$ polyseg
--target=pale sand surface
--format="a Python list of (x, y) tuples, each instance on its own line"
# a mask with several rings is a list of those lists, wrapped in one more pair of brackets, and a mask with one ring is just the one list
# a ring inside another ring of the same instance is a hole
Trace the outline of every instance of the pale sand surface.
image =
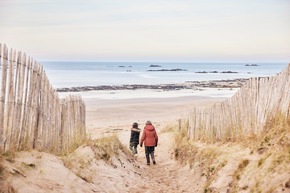
[[(134, 168), (131, 164), (124, 161), (127, 169), (126, 173), (119, 173), (120, 169), (111, 171), (106, 167), (97, 169), (99, 179), (99, 189), (104, 190), (106, 186), (108, 192), (199, 192), (203, 192), (203, 188), (205, 181), (205, 177), (201, 177), (201, 172), (199, 167), (195, 167), (195, 171), (189, 169), (189, 165), (183, 166), (175, 161), (173, 151), (174, 140), (173, 133), (162, 132), (169, 124), (176, 123), (180, 118), (185, 117), (190, 107), (195, 106), (209, 106), (217, 102), (225, 100), (225, 98), (198, 96), (181, 96), (183, 97), (145, 98), (117, 99), (100, 99), (89, 97), (84, 99), (87, 106), (87, 126), (88, 132), (92, 138), (95, 138), (116, 133), (123, 144), (128, 147), (130, 136), (130, 129), (133, 122), (138, 122), (141, 129), (143, 129), (147, 120), (151, 120), (157, 130), (159, 137), (159, 141), (158, 146), (155, 150), (157, 165), (146, 166), (144, 148), (138, 147), (138, 157), (135, 165), (140, 168)], [(118, 190), (114, 189), (118, 186)], [(134, 180), (132, 183), (132, 177)]]
[[(13, 178), (11, 183), (16, 190), (20, 192), (126, 192), (201, 192), (205, 179), (200, 179), (200, 172), (196, 170), (195, 172), (190, 171), (188, 166), (182, 166), (175, 161), (173, 154), (173, 133), (165, 133), (161, 131), (169, 124), (183, 117), (191, 106), (207, 106), (225, 99), (200, 96), (165, 97), (149, 97), (145, 98), (141, 96), (130, 98), (127, 94), (127, 98), (109, 99), (102, 99), (90, 92), (90, 97), (84, 97), (86, 105), (86, 123), (88, 133), (93, 139), (114, 133), (117, 133), (122, 143), (128, 147), (130, 135), (130, 129), (133, 122), (138, 122), (142, 130), (147, 120), (151, 120), (156, 127), (159, 137), (159, 142), (155, 152), (157, 164), (149, 167), (145, 164), (145, 159), (144, 148), (138, 147), (138, 159), (134, 162), (130, 161), (124, 154), (120, 154), (118, 158), (112, 158), (112, 164), (108, 164), (102, 161), (95, 160), (93, 151), (88, 147), (80, 148), (70, 156), (71, 164), (71, 170), (67, 169), (59, 158), (45, 153), (31, 152), (20, 154), (13, 164), (6, 162), (4, 167), (9, 168), (12, 174), (15, 171), (21, 175)], [(192, 191), (192, 181), (199, 181)]]
[(118, 157), (112, 158), (112, 163), (109, 164), (95, 158), (94, 153), (90, 147), (81, 147), (70, 155), (68, 159), (71, 166), (70, 170), (64, 166), (61, 158), (41, 152), (24, 152), (17, 155), (14, 163), (5, 162), (5, 168), (9, 169), (10, 173), (20, 173), (11, 177), (10, 183), (19, 193), (24, 193), (29, 192), (33, 193), (52, 192), (134, 192), (153, 192), (202, 192), (205, 178), (201, 178), (200, 168), (191, 171), (188, 165), (184, 166), (175, 161), (173, 153), (173, 133), (162, 132), (162, 129), (168, 124), (179, 119), (191, 106), (206, 106), (222, 100), (224, 98), (194, 97), (146, 98), (122, 99), (103, 99), (85, 98), (85, 102), (87, 107), (87, 124), (88, 132), (93, 139), (99, 137), (117, 132), (122, 143), (128, 147), (130, 135), (130, 129), (133, 122), (140, 122), (140, 128), (143, 128), (146, 121), (151, 120), (156, 127), (159, 137), (159, 142), (155, 152), (157, 165), (146, 166), (144, 148), (138, 147), (138, 159), (132, 162), (128, 157), (121, 153)]
[(224, 100), (226, 98), (218, 98), (190, 96), (186, 97), (155, 98), (144, 98), (122, 99), (101, 99), (85, 98), (86, 108), (87, 108), (86, 123), (88, 131), (92, 138), (98, 137), (107, 133), (118, 132), (122, 131), (129, 132), (130, 129), (133, 122), (139, 123), (139, 127), (143, 128), (147, 120), (151, 120), (154, 125), (159, 129), (160, 125), (165, 125), (177, 120), (185, 116), (191, 106), (206, 106), (211, 105), (216, 102)]
[(190, 97), (194, 96), (201, 97), (231, 97), (240, 88), (210, 88), (198, 87), (194, 89), (179, 89), (175, 90), (149, 89), (124, 90), (97, 90), (93, 91), (73, 92), (60, 92), (58, 93), (60, 97), (63, 97), (69, 95), (79, 95), (84, 99), (123, 99), (146, 98), (165, 98), (186, 97), (184, 96)]
[(140, 95), (136, 98), (128, 98), (108, 99), (100, 99), (97, 95), (93, 96), (91, 92), (89, 97), (84, 97), (86, 105), (86, 123), (88, 132), (91, 138), (96, 138), (117, 133), (121, 142), (128, 147), (130, 135), (130, 129), (133, 122), (138, 122), (142, 130), (147, 120), (151, 120), (156, 127), (159, 137), (158, 146), (155, 151), (157, 165), (146, 166), (144, 148), (138, 147), (138, 156), (137, 160), (133, 161), (124, 154), (120, 153), (119, 156), (111, 158), (109, 163), (96, 159), (95, 155), (92, 149), (88, 146), (81, 147), (64, 159), (70, 167), (66, 168), (63, 163), (63, 158), (36, 151), (19, 153), (16, 157), (14, 163), (5, 161), (4, 166), (9, 170), (11, 174), (18, 173), (19, 175), (11, 176), (10, 184), (20, 193), (65, 192), (177, 192), (202, 192), (205, 181), (205, 177), (201, 178), (201, 171), (198, 166), (194, 170), (190, 170), (189, 166), (182, 165), (175, 161), (173, 151), (173, 133), (161, 131), (169, 124), (172, 123), (185, 116), (191, 106), (207, 106), (219, 101), (226, 99), (224, 98), (214, 98), (202, 96), (156, 97), (143, 97)]
[[(203, 166), (205, 160), (197, 161), (191, 165), (177, 162), (174, 157), (174, 133), (170, 132), (165, 132), (164, 128), (169, 124), (175, 122), (184, 115), (190, 106), (208, 106), (216, 102), (224, 100), (226, 98), (214, 98), (202, 96), (193, 96), (154, 98), (108, 99), (102, 99), (95, 97), (84, 98), (87, 106), (87, 124), (88, 132), (92, 138), (96, 138), (114, 133), (117, 133), (122, 143), (128, 147), (130, 135), (131, 124), (134, 122), (140, 123), (141, 130), (147, 120), (151, 120), (156, 127), (159, 137), (159, 141), (158, 146), (155, 150), (157, 165), (146, 166), (144, 148), (138, 147), (138, 158), (134, 161), (130, 158), (121, 152), (116, 157), (112, 157), (109, 162), (96, 159), (93, 149), (89, 146), (82, 146), (65, 158), (58, 157), (50, 154), (34, 151), (17, 153), (13, 162), (4, 160), (4, 168), (11, 174), (5, 179), (20, 193), (32, 193), (61, 192), (67, 193), (76, 192), (111, 192), (153, 193), (157, 192), (170, 193), (183, 192), (187, 193), (196, 192), (196, 193), (205, 192), (205, 187), (209, 186), (213, 188), (218, 192), (227, 192), (229, 186), (233, 181), (234, 174), (242, 160), (259, 160), (259, 155), (250, 153), (249, 149), (245, 149), (238, 146), (231, 146), (215, 147), (216, 144), (203, 144), (196, 141), (196, 146), (202, 149), (207, 149), (220, 148), (228, 153), (219, 159), (227, 161), (225, 167), (220, 170), (212, 183), (207, 185), (207, 177), (205, 171), (208, 166)], [(277, 179), (281, 181), (280, 178), (287, 179), (288, 175), (276, 175)], [(64, 165), (63, 159), (70, 166), (68, 170)], [(245, 179), (245, 185), (249, 181), (254, 181), (254, 179)], [(244, 192), (250, 192), (249, 188)]]

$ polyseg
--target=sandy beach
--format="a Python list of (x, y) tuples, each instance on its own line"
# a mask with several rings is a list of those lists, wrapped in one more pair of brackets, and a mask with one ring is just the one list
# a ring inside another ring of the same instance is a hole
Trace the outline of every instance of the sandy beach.
[[(138, 157), (133, 165), (125, 160), (128, 158), (120, 156), (119, 161), (113, 163), (117, 165), (121, 163), (121, 167), (125, 167), (123, 172), (122, 169), (113, 170), (106, 166), (100, 166), (96, 169), (98, 178), (103, 180), (98, 181), (99, 186), (96, 190), (107, 192), (173, 192), (202, 192), (203, 188), (204, 179), (200, 179), (200, 172), (196, 171), (195, 173), (189, 172), (189, 165), (181, 165), (174, 159), (173, 152), (174, 137), (173, 133), (164, 132), (167, 126), (177, 123), (178, 119), (185, 117), (187, 112), (191, 106), (208, 106), (212, 104), (226, 99), (226, 97), (190, 96), (169, 97), (165, 95), (153, 98), (152, 97), (142, 98), (142, 95), (135, 96), (135, 98), (122, 98), (121, 94), (119, 99), (102, 99), (89, 97), (84, 99), (87, 106), (87, 126), (88, 132), (91, 138), (98, 138), (116, 133), (121, 142), (127, 147), (129, 143), (131, 126), (133, 122), (138, 122), (142, 131), (147, 120), (151, 120), (155, 126), (159, 136), (159, 144), (155, 151), (157, 165), (148, 168), (145, 163), (145, 155), (144, 148), (138, 147)], [(192, 190), (192, 181), (199, 182)]]
[[(177, 123), (178, 119), (184, 117), (191, 106), (208, 106), (226, 99), (234, 94), (234, 90), (216, 90), (214, 96), (210, 97), (211, 89), (207, 90), (198, 96), (162, 95), (151, 92), (151, 97), (139, 90), (135, 95), (130, 95), (131, 91), (122, 91), (121, 94), (87, 92), (81, 93), (86, 104), (86, 118), (87, 134), (93, 139), (101, 139), (116, 133), (124, 149), (115, 149), (118, 153), (108, 159), (100, 159), (99, 155), (103, 153), (105, 145), (101, 144), (96, 150), (96, 145), (84, 144), (68, 155), (61, 157), (39, 151), (18, 152), (10, 163), (9, 159), (1, 161), (5, 169), (8, 181), (1, 182), (7, 193), (10, 187), (18, 193), (73, 192), (127, 192), (138, 193), (145, 192), (149, 193), (154, 192), (173, 193), (177, 192), (192, 193), (204, 192), (210, 188), (219, 192), (231, 192), (231, 184), (236, 183), (234, 176), (246, 159), (251, 163), (251, 172), (245, 173), (251, 178), (258, 178), (259, 172), (268, 171), (268, 168), (263, 169), (256, 167), (262, 156), (259, 151), (253, 153), (249, 149), (237, 144), (220, 143), (210, 144), (203, 143), (198, 141), (194, 142), (195, 150), (191, 153), (201, 156), (192, 163), (176, 159), (175, 145), (175, 133), (167, 129), (169, 125)], [(138, 147), (138, 156), (134, 159), (128, 153), (128, 147), (130, 135), (130, 129), (133, 122), (138, 122), (142, 130), (147, 120), (151, 120), (155, 126), (159, 137), (158, 146), (155, 150), (156, 165), (146, 166), (144, 148)], [(286, 180), (290, 177), (288, 173), (283, 173), (272, 176), (260, 185), (270, 190), (277, 182), (286, 184), (285, 187), (288, 187)], [(241, 180), (241, 188), (247, 192), (251, 191), (248, 187), (249, 181), (255, 180)], [(210, 169), (222, 164), (225, 166), (213, 175)], [(287, 171), (287, 164), (278, 171)], [(279, 189), (284, 191), (284, 185), (280, 185)], [(109, 142), (109, 147), (114, 145)]]
[(200, 81), (195, 81), (181, 84), (163, 85), (159, 84), (153, 85), (130, 85), (116, 86), (78, 87), (58, 89), (58, 93), (61, 98), (70, 95), (79, 95), (84, 99), (86, 106), (86, 126), (88, 135), (93, 139), (113, 133), (117, 133), (124, 144), (127, 144), (129, 137), (129, 133), (132, 123), (137, 122), (142, 129), (146, 121), (150, 119), (159, 130), (163, 127), (168, 125), (177, 120), (185, 117), (190, 107), (195, 106), (207, 106), (230, 97), (234, 95), (237, 90), (245, 83), (246, 79), (236, 79), (232, 80)]
[[(197, 193), (290, 193), (290, 24), (290, 1), (224, 1), (181, 1), (175, 0), (149, 1), (82, 1), (78, 0), (70, 1), (26, 1), (0, 0), (0, 86), (0, 193)], [(148, 152), (151, 158), (149, 163)]]
[[(89, 135), (94, 138), (110, 133), (118, 132), (121, 136), (125, 136), (129, 137), (129, 133), (132, 123), (135, 122), (139, 123), (141, 129), (143, 128), (147, 120), (151, 120), (160, 130), (160, 126), (164, 126), (181, 118), (184, 117), (191, 106), (207, 106), (219, 101), (223, 100), (227, 97), (192, 96), (181, 96), (175, 97), (159, 96), (142, 98), (142, 91), (140, 95), (134, 98), (123, 98), (121, 94), (119, 99), (111, 98), (103, 99), (105, 98), (96, 98), (99, 96), (94, 94), (95, 98), (94, 99), (92, 94), (89, 98), (84, 98), (86, 105), (87, 112), (86, 119), (86, 123)], [(125, 144), (129, 139), (124, 141)]]

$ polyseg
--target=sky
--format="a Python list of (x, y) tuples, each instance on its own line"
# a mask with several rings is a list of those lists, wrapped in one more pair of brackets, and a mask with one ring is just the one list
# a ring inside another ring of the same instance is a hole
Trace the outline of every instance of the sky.
[(170, 62), (290, 62), (290, 0), (147, 0), (0, 0), (0, 43), (5, 44), (10, 48), (14, 48), (25, 52), (39, 61), (106, 61), (119, 62), (132, 61), (147, 62), (151, 61)]

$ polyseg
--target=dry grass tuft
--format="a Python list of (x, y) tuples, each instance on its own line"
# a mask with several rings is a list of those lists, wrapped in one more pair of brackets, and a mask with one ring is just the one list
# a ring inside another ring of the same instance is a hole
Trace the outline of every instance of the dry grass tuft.
[[(239, 164), (237, 169), (236, 170), (233, 175), (232, 181), (229, 185), (229, 192), (238, 192), (239, 186), (238, 188), (238, 183), (241, 178), (241, 176), (243, 173), (245, 168), (249, 165), (250, 161), (247, 159), (243, 159)], [(240, 188), (240, 189), (244, 190), (248, 189), (248, 186), (247, 185)]]
[[(228, 168), (235, 164), (237, 169), (233, 169), (232, 179), (228, 186), (228, 190), (231, 192), (247, 191), (254, 192), (260, 192), (261, 190), (265, 190), (265, 192), (274, 192), (282, 190), (289, 190), (289, 184), (287, 180), (289, 176), (286, 171), (289, 171), (290, 167), (290, 116), (287, 117), (280, 113), (277, 113), (276, 115), (268, 119), (262, 132), (258, 134), (253, 133), (245, 135), (240, 134), (240, 138), (234, 140), (232, 139), (216, 142), (218, 141), (205, 140), (208, 138), (203, 136), (202, 141), (195, 141), (188, 138), (187, 128), (182, 128), (180, 131), (176, 130), (175, 141), (175, 146), (174, 150), (175, 154), (175, 158), (183, 162), (194, 164), (199, 163), (202, 169), (203, 174), (206, 178), (206, 182), (204, 188), (205, 193), (215, 191), (215, 185), (213, 185), (217, 177), (222, 174), (218, 173), (223, 167)], [(239, 155), (237, 153), (242, 150), (245, 151), (242, 157), (233, 157)], [(282, 180), (283, 176), (287, 177), (283, 180)], [(241, 148), (234, 148), (236, 147), (243, 147)]]
[(13, 163), (15, 159), (15, 154), (16, 152), (9, 151), (2, 154), (3, 157), (0, 159), (5, 159), (7, 161), (11, 163)]
[(277, 115), (273, 117), (267, 121), (264, 129), (257, 137), (256, 141), (251, 148), (254, 151), (258, 152), (261, 156), (260, 160), (258, 162), (258, 166), (261, 166), (267, 159), (271, 159), (271, 164), (269, 170), (274, 171), (279, 165), (284, 164), (290, 164), (290, 117), (287, 117), (281, 114), (277, 114)]
[(189, 126), (188, 120), (186, 119), (179, 119), (173, 122), (168, 123), (168, 125), (164, 126), (166, 127), (162, 129), (160, 133), (176, 132), (183, 130), (187, 130), (187, 129)]
[(290, 115), (288, 118), (282, 114), (281, 115), (280, 113), (275, 116), (267, 121), (264, 128), (263, 132), (259, 135), (260, 141), (260, 146), (266, 146), (270, 147), (275, 146), (275, 148), (288, 148), (290, 151)]
[(114, 135), (93, 140), (89, 140), (83, 145), (70, 154), (64, 157), (63, 158), (64, 165), (85, 181), (92, 183), (95, 179), (96, 181), (94, 171), (95, 171), (96, 163), (100, 160), (104, 160), (107, 164), (111, 164), (115, 168), (114, 159), (112, 158), (117, 158), (119, 154), (124, 154), (129, 158), (133, 159), (133, 156), (130, 150), (121, 144), (119, 139), (116, 134), (112, 134)]
[[(112, 156), (118, 156), (121, 150), (121, 152), (122, 152), (129, 157), (132, 158), (132, 154), (131, 151), (122, 144), (116, 134), (111, 135), (113, 136), (109, 136), (92, 140), (87, 140), (85, 144), (80, 147), (81, 148), (90, 147), (93, 152), (93, 158), (99, 160), (103, 160), (107, 162), (111, 161)], [(68, 168), (72, 168), (74, 164), (73, 162), (75, 161), (76, 157), (78, 157), (77, 159), (80, 163), (82, 165), (88, 164), (87, 162), (87, 158), (84, 157), (82, 161), (80, 155), (75, 156), (75, 152), (73, 152), (68, 155), (64, 156), (63, 155), (63, 160), (66, 167)]]
[(3, 162), (5, 158), (4, 157), (0, 155), (0, 193), (16, 193), (15, 189), (13, 188), (7, 179), (7, 173), (4, 166), (3, 167)]
[(83, 139), (76, 135), (73, 140), (73, 142), (70, 146), (66, 147), (62, 147), (64, 148), (61, 150), (55, 150), (59, 147), (53, 147), (55, 148), (51, 150), (50, 153), (59, 152), (56, 154), (63, 157), (68, 155), (75, 151), (75, 150), (84, 144), (87, 144), (91, 142), (92, 141), (90, 137), (86, 136), (85, 139)]
[(108, 161), (114, 156), (117, 155), (119, 155), (119, 151), (121, 151), (125, 153), (127, 155), (131, 155), (131, 152), (126, 148), (123, 145), (120, 141), (116, 134), (114, 134), (111, 136), (105, 137), (94, 140), (89, 144), (95, 153), (95, 157), (98, 159), (102, 159)]
[(175, 122), (174, 124), (168, 124), (165, 128), (161, 130), (160, 134), (164, 133), (175, 132), (177, 130), (178, 126)]
[(192, 159), (197, 152), (197, 151), (189, 139), (188, 135), (187, 134), (187, 129), (186, 127), (182, 127), (179, 131), (178, 128), (175, 133), (175, 138), (174, 136), (175, 141), (174, 154), (175, 158), (181, 161), (181, 162), (189, 160), (193, 160)]
[(11, 186), (11, 184), (6, 181), (2, 181), (2, 179), (0, 179), (0, 193), (16, 193), (15, 189)]
[(214, 178), (219, 170), (226, 165), (226, 160), (222, 159), (216, 159), (222, 154), (221, 150), (213, 145), (205, 146), (206, 147), (198, 146), (202, 143), (196, 143), (188, 137), (187, 132), (187, 127), (183, 127), (180, 129), (181, 130), (176, 132), (175, 137), (175, 145), (174, 152), (175, 158), (183, 163), (188, 163), (191, 168), (195, 167), (194, 166), (194, 163), (199, 163), (198, 167), (202, 168), (203, 172), (202, 176), (206, 177), (207, 181), (204, 191), (206, 192), (211, 191), (211, 188), (209, 188), (210, 183), (214, 180)]

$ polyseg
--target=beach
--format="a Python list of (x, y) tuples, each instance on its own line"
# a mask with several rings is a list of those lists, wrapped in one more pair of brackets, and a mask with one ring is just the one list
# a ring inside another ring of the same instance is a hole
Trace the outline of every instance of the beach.
[(262, 77), (274, 75), (286, 65), (282, 63), (260, 63), (252, 66), (248, 66), (244, 63), (175, 63), (165, 62), (161, 63), (147, 62), (44, 62), (44, 68), (50, 78), (52, 84), (61, 98), (70, 95), (79, 95), (84, 99), (87, 111), (86, 118), (86, 125), (89, 135), (93, 138), (101, 136), (107, 133), (117, 132), (122, 133), (129, 130), (133, 122), (138, 122), (142, 128), (144, 124), (148, 119), (158, 125), (163, 125), (171, 121), (175, 121), (185, 115), (191, 106), (203, 106), (232, 97), (237, 91), (241, 87), (252, 77)]
[[(208, 107), (214, 104), (228, 99), (233, 96), (243, 85), (248, 84), (246, 79), (233, 78), (235, 79), (194, 81), (160, 84), (137, 84), (133, 81), (127, 85), (120, 81), (120, 85), (100, 85), (90, 86), (84, 82), (84, 86), (76, 86), (59, 88), (57, 94), (61, 98), (72, 95), (80, 95), (85, 103), (85, 127), (88, 138), (83, 144), (76, 144), (70, 151), (59, 156), (34, 150), (16, 153), (11, 162), (9, 157), (2, 160), (1, 167), (5, 169), (5, 179), (14, 179), (3, 182), (6, 189), (14, 189), (21, 193), (32, 192), (46, 192), (50, 191), (61, 192), (183, 192), (205, 192), (209, 190), (217, 190), (217, 192), (236, 192), (233, 190), (249, 190), (247, 181), (255, 181), (262, 171), (260, 165), (262, 164), (261, 160), (268, 159), (268, 154), (261, 155), (268, 149), (262, 147), (258, 149), (255, 143), (260, 144), (265, 140), (261, 137), (257, 143), (255, 139), (250, 140), (252, 147), (243, 146), (243, 143), (250, 143), (248, 139), (244, 142), (242, 137), (238, 143), (230, 141), (210, 143), (200, 140), (189, 140), (188, 131), (189, 127), (186, 123), (187, 115), (191, 107)], [(133, 156), (129, 149), (129, 143), (132, 124), (137, 121), (142, 134), (147, 119), (151, 121), (155, 127), (158, 134), (158, 145), (154, 150), (156, 164), (147, 165), (145, 157), (144, 147), (138, 146), (138, 156)], [(276, 174), (259, 186), (273, 189), (279, 180), (280, 189), (288, 188), (290, 182), (286, 181), (289, 177), (289, 173)], [(252, 171), (243, 173), (245, 177), (241, 178), (242, 185), (237, 186), (237, 177), (242, 174), (241, 168), (247, 168), (248, 163)], [(289, 165), (287, 159), (278, 172), (289, 171)], [(285, 153), (281, 151), (269, 158), (270, 162), (275, 161), (275, 156), (279, 157)], [(278, 129), (276, 133), (281, 133), (281, 137), (285, 137), (285, 141), (289, 141), (286, 135)], [(254, 184), (248, 185), (254, 188)], [(216, 115), (223, 115), (221, 112)]]
[[(145, 91), (138, 90), (133, 97), (131, 91), (126, 90), (115, 94), (98, 94), (94, 92), (81, 92), (86, 105), (86, 126), (88, 136), (92, 139), (100, 139), (116, 134), (123, 146), (129, 151), (130, 130), (133, 122), (139, 123), (139, 127), (143, 130), (146, 121), (150, 119), (156, 128), (159, 138), (158, 146), (155, 151), (157, 165), (149, 167), (146, 166), (144, 148), (138, 147), (138, 157), (134, 160), (127, 154), (118, 149), (118, 155), (110, 157), (108, 161), (100, 160), (96, 156), (93, 149), (90, 145), (82, 145), (77, 149), (68, 155), (61, 158), (50, 154), (35, 151), (27, 152), (22, 152), (16, 155), (14, 163), (5, 162), (5, 168), (12, 172), (17, 171), (22, 177), (14, 178), (10, 185), (19, 192), (45, 192), (49, 191), (62, 192), (154, 192), (192, 192), (192, 181), (199, 182), (201, 173), (197, 172), (194, 176), (190, 171), (188, 165), (181, 165), (174, 159), (173, 152), (174, 137), (173, 132), (165, 131), (169, 126), (177, 123), (180, 118), (185, 117), (187, 112), (191, 106), (208, 106), (214, 103), (225, 99), (227, 97), (191, 96), (170, 96), (157, 92), (159, 95), (146, 91), (147, 95), (144, 95)], [(199, 185), (194, 187), (194, 190), (201, 191), (203, 187), (203, 182)], [(102, 152), (103, 145), (102, 143), (98, 151)], [(151, 98), (147, 96), (151, 94)]]
[[(117, 132), (122, 133), (127, 132), (125, 135), (129, 136), (128, 132), (133, 122), (138, 122), (141, 128), (148, 119), (158, 126), (158, 127), (179, 119), (185, 115), (191, 106), (203, 106), (232, 97), (237, 91), (241, 87), (252, 77), (261, 77), (274, 75), (286, 65), (282, 63), (260, 63), (250, 67), (243, 63), (175, 63), (165, 62), (161, 63), (147, 62), (46, 62), (44, 67), (54, 87), (61, 98), (70, 95), (79, 95), (84, 99), (87, 111), (86, 118), (86, 126), (89, 134), (92, 138), (99, 137), (105, 134)], [(128, 139), (123, 142), (127, 143)]]
[(80, 95), (83, 99), (86, 105), (86, 125), (88, 133), (92, 139), (108, 134), (115, 133), (122, 133), (122, 135), (127, 132), (127, 136), (133, 122), (136, 122), (140, 124), (140, 128), (144, 127), (145, 121), (150, 120), (159, 127), (170, 123), (182, 118), (186, 118), (187, 113), (191, 107), (202, 106), (209, 106), (216, 102), (224, 100), (232, 96), (237, 92), (239, 86), (237, 83), (233, 89), (232, 86), (232, 81), (228, 82), (222, 82), (223, 89), (219, 85), (213, 88), (208, 88), (209, 84), (202, 84), (204, 85), (193, 89), (172, 89), (168, 90), (158, 89), (142, 89), (102, 90), (71, 92), (58, 92), (59, 96), (63, 97), (71, 95)]
[[(200, 192), (203, 190), (204, 178), (200, 179), (201, 173), (196, 170), (194, 174), (189, 171), (189, 165), (182, 165), (174, 160), (173, 150), (174, 140), (174, 133), (166, 131), (171, 126), (178, 125), (178, 119), (185, 118), (190, 107), (206, 107), (224, 100), (234, 93), (234, 90), (229, 93), (230, 89), (224, 90), (215, 90), (214, 93), (219, 94), (224, 97), (210, 97), (212, 90), (206, 90), (203, 94), (207, 93), (207, 96), (202, 96), (201, 92), (198, 96), (175, 96), (166, 95), (166, 92), (155, 96), (153, 91), (147, 92), (140, 90), (134, 95), (130, 95), (130, 91), (123, 91), (116, 94), (115, 98), (110, 98), (110, 95), (106, 95), (107, 98), (93, 98), (100, 96), (90, 93), (90, 97), (83, 97), (86, 104), (86, 118), (87, 132), (92, 139), (100, 138), (117, 134), (120, 141), (125, 147), (129, 147), (131, 129), (133, 122), (137, 122), (142, 131), (147, 120), (151, 120), (155, 127), (159, 137), (158, 147), (155, 150), (155, 154), (157, 165), (148, 168), (145, 164), (145, 155), (144, 148), (138, 147), (138, 154), (137, 158), (133, 164), (128, 162), (128, 158), (121, 156), (117, 160), (113, 159), (112, 160), (117, 169), (103, 165), (97, 167), (93, 176), (97, 176), (102, 181), (98, 181), (99, 186), (94, 190), (109, 192), (153, 192), (157, 191), (162, 192)], [(192, 188), (192, 182), (196, 185)]]
[[(154, 95), (154, 92), (138, 90), (133, 97), (131, 91), (118, 91), (114, 94), (104, 94), (93, 92), (80, 92), (86, 104), (86, 124), (88, 136), (92, 139), (108, 140), (105, 138), (116, 134), (122, 145), (122, 149), (115, 149), (118, 153), (107, 159), (98, 157), (99, 154), (106, 155), (106, 148), (114, 148), (114, 140), (107, 144), (95, 142), (96, 145), (84, 144), (68, 155), (61, 157), (37, 151), (21, 152), (16, 154), (13, 162), (6, 161), (4, 165), (7, 170), (17, 174), (10, 183), (13, 188), (19, 192), (45, 192), (49, 191), (62, 192), (130, 192), (134, 193), (147, 192), (182, 192), (186, 193), (197, 192), (205, 192), (208, 186), (208, 179), (216, 179), (209, 186), (226, 193), (234, 179), (233, 174), (240, 167), (239, 163), (243, 163), (247, 160), (257, 166), (261, 156), (259, 151), (253, 153), (246, 147), (232, 143), (204, 143), (200, 141), (194, 141), (195, 150), (189, 153), (197, 159), (192, 163), (178, 159), (176, 152), (176, 132), (170, 131), (170, 126), (178, 127), (178, 120), (186, 116), (186, 112), (193, 106), (206, 107), (229, 98), (236, 91), (227, 89), (214, 90), (215, 94), (224, 97), (210, 97), (212, 89), (205, 89), (203, 93), (198, 96), (177, 96), (159, 95)], [(159, 137), (158, 144), (155, 150), (156, 165), (147, 166), (143, 147), (138, 146), (138, 155), (133, 159), (127, 154), (130, 136), (130, 130), (133, 122), (138, 122), (142, 131), (147, 120), (151, 120), (155, 127)], [(276, 186), (277, 180), (284, 181), (290, 176), (284, 172), (280, 175), (274, 175), (273, 180), (269, 180), (261, 185), (269, 188)], [(216, 175), (212, 175), (208, 168), (214, 168), (218, 164), (225, 164)], [(254, 171), (258, 173), (260, 168), (255, 166)], [(243, 183), (248, 185), (248, 179)]]
[(0, 157), (0, 193), (200, 193), (253, 193), (279, 193), (290, 192), (290, 24), (290, 1), (217, 1), (165, 1), (115, 1), (56, 1), (0, 1), (0, 27)]
[(143, 128), (147, 120), (151, 120), (159, 130), (164, 126), (186, 116), (186, 114), (191, 106), (207, 106), (219, 101), (223, 100), (226, 98), (219, 97), (191, 96), (183, 96), (179, 97), (150, 98), (112, 99), (84, 98), (86, 105), (86, 123), (88, 132), (91, 137), (95, 138), (100, 136), (117, 132), (124, 138), (128, 138), (122, 142), (128, 143), (130, 134), (129, 134), (132, 123), (136, 122), (140, 124), (140, 128)]
[[(50, 191), (61, 192), (130, 192), (134, 193), (147, 192), (205, 192), (209, 190), (217, 190), (217, 192), (232, 192), (236, 189), (248, 189), (248, 175), (252, 180), (257, 178), (256, 173), (261, 172), (261, 168), (256, 166), (261, 164), (261, 155), (268, 159), (267, 154), (260, 155), (267, 150), (263, 147), (258, 149), (254, 143), (260, 144), (264, 139), (260, 137), (260, 142), (255, 142), (252, 138), (252, 151), (247, 147), (243, 146), (243, 137), (236, 144), (231, 141), (218, 141), (214, 143), (208, 143), (202, 140), (190, 140), (189, 132), (192, 127), (187, 123), (189, 110), (193, 107), (209, 107), (216, 103), (229, 99), (244, 85), (248, 86), (251, 82), (255, 82), (261, 79), (259, 78), (247, 82), (249, 77), (243, 77), (239, 78), (238, 73), (225, 73), (222, 79), (213, 80), (216, 73), (202, 71), (198, 74), (203, 74), (205, 80), (198, 80), (190, 79), (184, 82), (179, 79), (172, 83), (165, 78), (158, 77), (163, 83), (158, 82), (153, 76), (145, 76), (153, 71), (141, 73), (142, 77), (146, 77), (150, 80), (139, 84), (130, 76), (120, 79), (124, 75), (123, 71), (115, 73), (108, 71), (107, 80), (113, 77), (115, 83), (102, 85), (98, 82), (94, 85), (90, 85), (86, 76), (79, 72), (71, 74), (67, 71), (70, 76), (78, 74), (85, 80), (79, 84), (72, 83), (64, 77), (62, 81), (64, 87), (55, 86), (56, 96), (68, 101), (72, 99), (73, 103), (60, 104), (67, 109), (62, 108), (61, 115), (65, 115), (68, 109), (70, 113), (74, 112), (75, 105), (80, 104), (83, 111), (79, 111), (80, 115), (84, 115), (82, 121), (87, 136), (81, 144), (77, 140), (70, 148), (59, 155), (55, 155), (34, 150), (30, 151), (24, 151), (14, 154), (12, 160), (8, 157), (2, 160), (0, 167), (5, 168), (5, 181), (0, 181), (0, 185), (9, 191), (9, 188), (21, 193), (32, 192), (46, 192)], [(154, 151), (156, 164), (147, 165), (144, 147), (138, 146), (138, 156), (133, 155), (129, 148), (132, 124), (137, 121), (143, 135), (145, 123), (149, 120), (152, 122), (158, 134), (158, 145)], [(288, 187), (286, 179), (290, 176), (285, 172), (281, 175), (274, 175), (274, 180), (270, 180), (261, 183), (261, 187), (267, 186), (269, 190), (275, 186), (278, 178), (282, 188)], [(237, 176), (241, 175), (241, 168), (245, 168), (250, 163), (255, 166), (254, 174), (245, 171), (246, 177), (241, 178), (242, 186), (232, 185), (237, 183)], [(226, 122), (223, 117), (224, 113), (217, 112), (214, 116), (221, 117), (221, 122)], [(65, 129), (72, 134), (77, 133), (69, 129), (70, 124), (63, 124)], [(166, 71), (157, 72), (159, 73), (170, 78), (170, 73)], [(285, 152), (279, 152), (268, 160), (275, 160), (275, 156), (281, 156)], [(287, 171), (287, 160), (279, 171)], [(79, 117), (73, 115), (67, 118), (72, 122)], [(47, 107), (41, 104), (46, 109), (50, 109), (49, 103), (46, 102)], [(80, 98), (84, 100), (80, 103), (75, 100)], [(279, 132), (282, 138), (285, 131)], [(189, 71), (178, 71), (178, 73), (186, 73)], [(178, 74), (179, 77), (187, 74)], [(126, 75), (132, 74), (129, 71)]]

